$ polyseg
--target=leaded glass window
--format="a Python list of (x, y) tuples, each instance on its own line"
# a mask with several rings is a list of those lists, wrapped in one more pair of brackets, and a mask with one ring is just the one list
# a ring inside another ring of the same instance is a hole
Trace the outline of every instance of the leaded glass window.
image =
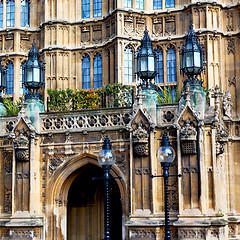
[(135, 8), (138, 9), (143, 10), (144, 8), (144, 0), (135, 0)]
[(12, 63), (8, 63), (6, 67), (6, 94), (13, 94), (13, 86), (14, 72), (14, 68)]
[(28, 0), (22, 0), (21, 3), (21, 26), (24, 27), (29, 27), (30, 19), (30, 5)]
[(15, 2), (12, 0), (8, 0), (6, 4), (7, 9), (6, 22), (6, 26), (8, 27), (12, 27), (14, 26), (15, 14)]
[(90, 18), (90, 0), (82, 0), (82, 18)]
[(153, 0), (153, 9), (162, 9), (162, 0)]
[(3, 26), (3, 4), (4, 3), (0, 2), (0, 28), (4, 27)]
[(132, 49), (128, 46), (125, 50), (124, 55), (124, 75), (125, 83), (132, 83), (133, 81), (133, 53)]
[(167, 50), (167, 82), (176, 82), (176, 53), (174, 48), (172, 47)]
[(93, 78), (94, 84), (94, 88), (101, 88), (102, 86), (102, 59), (100, 54), (98, 54), (94, 57), (93, 61), (94, 71), (93, 77), (94, 79)]
[(82, 65), (82, 88), (85, 89), (90, 89), (90, 60), (89, 56), (85, 56), (84, 58), (83, 56)]
[(93, 17), (101, 17), (102, 15), (102, 0), (93, 0)]
[(171, 8), (175, 7), (175, 0), (166, 0), (165, 5), (166, 8)]
[(157, 74), (155, 78), (155, 83), (163, 83), (164, 81), (164, 76), (163, 61), (163, 52), (162, 50), (158, 48), (155, 52), (156, 53), (157, 61), (157, 69), (156, 67)]
[(27, 89), (24, 84), (24, 69), (23, 67), (25, 63), (26, 65), (26, 61), (22, 62), (22, 63), (20, 67), (20, 95), (23, 95), (27, 93)]
[(132, 8), (132, 0), (124, 0), (124, 7), (128, 8)]

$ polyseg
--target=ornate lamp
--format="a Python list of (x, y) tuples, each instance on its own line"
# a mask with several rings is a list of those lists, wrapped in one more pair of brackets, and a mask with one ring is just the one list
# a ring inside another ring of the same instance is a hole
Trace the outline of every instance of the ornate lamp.
[(165, 131), (162, 139), (161, 146), (157, 151), (157, 158), (160, 163), (161, 163), (163, 170), (164, 185), (165, 201), (165, 240), (170, 240), (171, 238), (170, 234), (169, 217), (169, 208), (168, 193), (169, 195), (168, 188), (169, 168), (172, 162), (174, 161), (175, 157), (175, 150), (170, 146), (170, 142), (168, 137), (166, 131)]
[(104, 187), (105, 191), (104, 198), (104, 240), (110, 240), (110, 202), (109, 198), (110, 194), (109, 181), (111, 178), (109, 174), (111, 166), (114, 164), (115, 160), (115, 155), (111, 148), (111, 145), (110, 140), (107, 135), (106, 137), (103, 144), (102, 149), (99, 154), (98, 159), (99, 164), (102, 166), (104, 173)]
[(37, 50), (35, 41), (33, 41), (32, 47), (29, 52), (28, 59), (26, 63), (23, 67), (24, 71), (24, 83), (30, 94), (29, 94), (31, 98), (38, 97), (37, 91), (41, 88), (44, 83), (44, 75), (45, 69), (44, 64), (43, 62), (39, 60), (39, 54)]
[(147, 27), (146, 27), (139, 51), (137, 55), (137, 72), (138, 76), (142, 79), (144, 84), (149, 85), (148, 80), (150, 80), (154, 78), (156, 74), (156, 59), (154, 51), (153, 52), (152, 42), (149, 36), (148, 32)]
[(182, 73), (187, 75), (189, 79), (187, 81), (194, 84), (194, 80), (197, 80), (196, 76), (200, 74), (204, 69), (203, 63), (204, 55), (202, 44), (200, 44), (195, 32), (193, 29), (193, 25), (191, 21), (188, 33), (186, 37), (186, 39), (182, 49), (180, 51), (181, 59), (180, 57), (181, 63), (181, 68), (180, 70)]
[(0, 92), (2, 92), (6, 87), (6, 71), (3, 66), (1, 62), (1, 58), (0, 60)]

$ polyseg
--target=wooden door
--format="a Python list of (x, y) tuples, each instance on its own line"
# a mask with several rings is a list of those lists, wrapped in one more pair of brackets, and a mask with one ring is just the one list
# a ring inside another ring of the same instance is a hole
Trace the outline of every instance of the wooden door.
[[(68, 240), (100, 240), (104, 239), (104, 180), (92, 180), (93, 177), (102, 177), (103, 173), (102, 169), (97, 167), (93, 165), (87, 165), (80, 170), (78, 175), (72, 184), (69, 191), (68, 198), (68, 214), (67, 218), (68, 232)], [(111, 235), (112, 239), (117, 240), (122, 240), (122, 221), (121, 223), (122, 215), (120, 197), (119, 189), (114, 179), (111, 182), (111, 227), (112, 231)]]

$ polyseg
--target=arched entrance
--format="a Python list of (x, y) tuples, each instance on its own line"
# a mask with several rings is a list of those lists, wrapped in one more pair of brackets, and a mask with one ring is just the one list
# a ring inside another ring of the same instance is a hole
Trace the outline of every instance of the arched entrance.
[[(103, 170), (99, 167), (95, 165), (91, 164), (87, 164), (75, 172), (76, 176), (70, 187), (68, 194), (67, 213), (67, 240), (100, 240), (104, 239), (104, 180), (92, 180), (93, 177), (103, 177)], [(115, 180), (111, 180), (111, 185), (111, 239), (118, 240), (122, 240), (122, 212), (120, 192), (117, 184)]]

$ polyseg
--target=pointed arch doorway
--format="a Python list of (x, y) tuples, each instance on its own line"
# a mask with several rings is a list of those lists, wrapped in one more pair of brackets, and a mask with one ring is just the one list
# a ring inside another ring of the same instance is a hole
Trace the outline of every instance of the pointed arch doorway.
[[(104, 239), (104, 180), (92, 180), (93, 177), (103, 177), (103, 172), (101, 168), (92, 164), (88, 164), (79, 169), (76, 173), (76, 176), (70, 187), (68, 194), (67, 215), (67, 240), (100, 240)], [(111, 183), (111, 207), (110, 205), (111, 213), (111, 239), (118, 240), (122, 240), (122, 210), (120, 192), (117, 184), (114, 179)]]

